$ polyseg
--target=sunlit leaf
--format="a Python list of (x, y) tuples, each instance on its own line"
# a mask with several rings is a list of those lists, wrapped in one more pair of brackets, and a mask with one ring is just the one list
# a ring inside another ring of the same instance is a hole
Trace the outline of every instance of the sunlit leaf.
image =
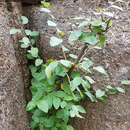
[(55, 109), (58, 109), (59, 108), (61, 103), (61, 99), (57, 97), (53, 97), (53, 105)]
[(82, 40), (86, 43), (93, 45), (95, 45), (97, 43), (97, 39), (95, 35), (89, 34), (85, 34), (84, 32), (84, 35), (81, 40)]
[(116, 88), (118, 92), (123, 93), (125, 93), (125, 89), (123, 88), (118, 87)]
[(83, 27), (88, 26), (89, 22), (88, 21), (84, 21), (78, 25), (80, 26), (78, 27)]
[(95, 96), (89, 91), (85, 92), (85, 94), (89, 97), (92, 102), (96, 102), (97, 101)]
[(83, 67), (84, 70), (88, 70), (90, 66), (91, 67), (93, 64), (93, 62), (89, 59), (87, 58), (86, 57), (82, 63), (80, 63), (82, 69)]
[(27, 17), (25, 16), (21, 16), (21, 20), (22, 24), (27, 24), (29, 21)]
[(86, 78), (88, 80), (90, 84), (94, 84), (95, 82), (91, 77), (87, 76), (85, 76), (85, 80)]
[(22, 41), (24, 44), (29, 44), (30, 42), (29, 38), (28, 37), (24, 37), (23, 36)]
[(39, 36), (39, 31), (31, 31), (30, 36), (35, 37), (35, 36)]
[(96, 91), (96, 98), (103, 100), (106, 96), (105, 93), (106, 92), (100, 89), (99, 89), (97, 90)]
[(113, 87), (109, 85), (105, 87), (108, 89), (107, 93), (110, 94), (115, 94), (117, 92), (116, 88), (113, 88)]
[(50, 2), (41, 1), (41, 3), (44, 7), (48, 7), (52, 5), (51, 4)]
[(82, 33), (81, 31), (77, 30), (76, 30), (72, 32), (71, 33), (68, 39), (69, 43), (71, 43), (77, 40), (78, 40)]
[(43, 60), (41, 59), (36, 59), (35, 61), (35, 65), (38, 66), (40, 66), (43, 62)]
[(74, 59), (77, 59), (78, 57), (78, 56), (73, 54), (69, 54), (70, 57)]
[(46, 100), (43, 99), (37, 102), (37, 104), (38, 108), (42, 111), (46, 113), (48, 112), (49, 108), (49, 106)]
[(102, 66), (96, 66), (98, 67), (93, 67), (94, 70), (101, 73), (102, 74), (107, 75), (107, 73)]
[(26, 110), (29, 111), (36, 107), (36, 104), (32, 101), (30, 101), (27, 105)]
[(52, 73), (58, 65), (58, 63), (59, 62), (56, 61), (52, 62), (46, 67), (45, 72), (47, 76), (47, 78), (51, 78), (52, 74)]
[(62, 50), (65, 52), (69, 51), (69, 49), (62, 45)]
[(105, 38), (106, 40), (105, 36), (101, 35), (99, 37), (99, 44), (102, 48), (105, 44)]
[(72, 66), (72, 62), (67, 60), (60, 60), (60, 63), (66, 67), (71, 67)]
[(130, 80), (122, 80), (121, 83), (123, 85), (130, 85)]
[(34, 47), (32, 47), (31, 50), (28, 51), (32, 56), (36, 58), (37, 56), (38, 58), (38, 48)]
[(50, 44), (53, 48), (53, 46), (56, 46), (62, 43), (63, 41), (63, 40), (53, 36), (53, 38), (52, 36), (50, 40)]
[(47, 22), (48, 26), (56, 27), (58, 25), (52, 21), (48, 20)]
[(10, 34), (14, 34), (19, 33), (22, 31), (19, 29), (11, 29), (10, 32)]

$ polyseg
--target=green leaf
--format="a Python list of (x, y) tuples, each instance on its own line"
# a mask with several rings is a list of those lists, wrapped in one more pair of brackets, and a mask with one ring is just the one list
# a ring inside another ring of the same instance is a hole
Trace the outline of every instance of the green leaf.
[(62, 50), (65, 52), (69, 51), (69, 49), (62, 45)]
[(100, 89), (99, 89), (97, 90), (96, 91), (96, 98), (103, 100), (106, 96), (105, 93), (106, 92)]
[(10, 32), (10, 34), (14, 34), (19, 33), (22, 31), (19, 29), (11, 29)]
[(83, 36), (82, 40), (87, 43), (91, 45), (95, 45), (97, 42), (97, 40), (96, 35), (88, 34), (87, 34)]
[(71, 61), (65, 60), (60, 60), (60, 63), (66, 67), (71, 67), (73, 63)]
[(62, 101), (60, 105), (62, 109), (63, 108), (67, 105), (67, 102), (63, 101)]
[(36, 44), (36, 40), (32, 39), (31, 40), (31, 44), (34, 45)]
[(88, 82), (89, 81), (90, 84), (94, 84), (95, 82), (91, 77), (87, 76), (85, 76), (85, 80), (86, 78)]
[(80, 105), (76, 105), (77, 108), (79, 112), (84, 113), (86, 113), (85, 109), (81, 106)]
[(64, 66), (60, 65), (58, 65), (55, 70), (55, 74), (58, 76), (64, 77), (65, 76), (67, 71), (68, 71)]
[(52, 128), (50, 129), (52, 130), (59, 130), (55, 127), (54, 127)]
[(31, 32), (31, 30), (25, 29), (26, 36), (27, 34), (29, 36)]
[(95, 96), (89, 91), (85, 92), (85, 94), (89, 97), (92, 102), (96, 102), (97, 101)]
[(32, 101), (31, 101), (27, 104), (26, 109), (28, 111), (29, 111), (36, 107), (36, 104)]
[(46, 7), (52, 6), (51, 5), (51, 3), (49, 2), (41, 1), (41, 4)]
[(48, 26), (56, 27), (58, 25), (52, 21), (48, 20), (48, 22), (47, 20)]
[(77, 90), (77, 88), (82, 82), (82, 78), (80, 77), (75, 77), (71, 82), (71, 89), (73, 92), (76, 88)]
[(37, 122), (36, 122), (32, 120), (31, 119), (30, 126), (31, 128), (35, 128), (39, 126), (38, 125)]
[(44, 98), (48, 101), (47, 102), (50, 110), (52, 108), (53, 102), (53, 95), (51, 94), (47, 94), (49, 95)]
[(40, 11), (48, 13), (52, 12), (48, 9), (46, 8), (45, 8), (41, 8)]
[(56, 113), (56, 117), (63, 120), (66, 124), (67, 123), (69, 119), (69, 111), (66, 109), (59, 109)]
[(91, 21), (91, 25), (96, 26), (100, 26), (104, 24), (102, 21), (103, 20), (98, 19), (94, 19)]
[(28, 48), (29, 46), (29, 44), (21, 44), (21, 48)]
[(31, 31), (30, 36), (35, 37), (35, 36), (39, 36), (39, 31)]
[(103, 8), (100, 8), (96, 9), (96, 12), (100, 12), (100, 13), (104, 12), (104, 9)]
[(62, 43), (63, 41), (63, 40), (53, 36), (52, 38), (51, 36), (50, 42), (50, 46), (53, 46), (51, 47), (56, 46)]
[(37, 56), (38, 58), (38, 48), (34, 47), (32, 47), (31, 50), (28, 51), (32, 56), (36, 58)]
[(71, 72), (71, 76), (73, 79), (77, 77), (81, 77), (80, 76), (79, 72), (78, 72), (74, 70), (74, 71)]
[(130, 80), (122, 80), (121, 83), (123, 85), (130, 85)]
[(107, 75), (107, 74), (103, 67), (101, 66), (96, 66), (98, 67), (93, 67), (94, 70), (101, 73), (102, 74)]
[(70, 35), (68, 41), (69, 39), (69, 43), (71, 43), (77, 40), (78, 40), (82, 33), (81, 31), (77, 30), (73, 31)]
[(34, 37), (32, 36), (39, 36), (39, 31), (37, 31), (25, 30), (26, 35)]
[(72, 117), (76, 117), (83, 118), (79, 113), (79, 112), (84, 113), (86, 113), (83, 107), (82, 107), (78, 105), (72, 105), (70, 112), (70, 116)]
[(125, 89), (123, 88), (117, 87), (116, 90), (121, 93), (125, 93)]
[(113, 24), (112, 20), (110, 20), (109, 22), (109, 26), (110, 28)]
[(46, 100), (43, 99), (37, 102), (37, 104), (38, 108), (42, 111), (46, 113), (48, 113), (49, 106)]
[(57, 97), (53, 97), (53, 105), (55, 109), (58, 109), (59, 108), (61, 103), (61, 99)]
[(91, 87), (88, 81), (86, 81), (82, 79), (82, 85), (85, 91), (89, 91), (87, 90), (91, 88)]
[(61, 31), (58, 32), (59, 36), (63, 37), (64, 35), (65, 37), (65, 32)]
[(92, 67), (93, 63), (90, 59), (86, 58), (85, 59), (81, 64), (80, 62), (81, 68), (85, 69), (83, 70), (88, 70), (91, 65)]
[[(45, 127), (40, 128), (39, 130), (49, 130), (54, 126), (55, 118), (54, 116), (48, 116), (44, 117), (41, 117), (40, 119), (40, 123), (44, 125)], [(45, 128), (47, 129), (44, 129)]]
[(55, 62), (52, 62), (46, 67), (45, 72), (47, 76), (47, 78), (51, 78), (52, 73), (58, 65), (59, 63), (57, 61), (53, 61)]
[(32, 56), (29, 52), (27, 55), (27, 59), (30, 59), (31, 60), (35, 58), (33, 57)]
[(105, 44), (105, 36), (101, 35), (99, 37), (99, 44), (102, 48)]
[(65, 92), (63, 91), (58, 91), (55, 93), (55, 97), (56, 96), (60, 98), (64, 98), (63, 97), (67, 96)]
[(51, 71), (49, 67), (48, 66), (45, 70), (45, 72), (47, 76), (48, 79), (51, 78), (52, 73), (52, 69)]
[(27, 45), (31, 42), (30, 41), (28, 37), (23, 37), (22, 40), (23, 43)]
[(108, 86), (105, 87), (109, 90), (108, 91), (107, 90), (108, 94), (115, 94), (117, 92), (116, 88), (111, 87), (113, 86), (108, 85)]
[(71, 96), (68, 96), (64, 97), (65, 102), (66, 101), (70, 101), (73, 100), (73, 97)]
[(22, 24), (27, 24), (29, 21), (27, 17), (25, 16), (21, 16), (21, 20)]
[(71, 125), (67, 125), (66, 130), (74, 130), (74, 129)]
[(35, 66), (40, 66), (43, 62), (43, 60), (41, 59), (36, 59), (35, 62)]
[(77, 59), (78, 57), (78, 56), (73, 54), (69, 54), (70, 57), (74, 59)]
[(82, 21), (84, 22), (80, 23), (79, 27), (84, 27), (89, 25), (89, 22), (87, 21)]

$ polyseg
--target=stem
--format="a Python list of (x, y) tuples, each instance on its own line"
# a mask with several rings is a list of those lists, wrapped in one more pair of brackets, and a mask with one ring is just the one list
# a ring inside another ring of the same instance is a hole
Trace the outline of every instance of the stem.
[(67, 74), (70, 75), (70, 74), (73, 70), (79, 61), (80, 61), (86, 50), (87, 48), (88, 50), (88, 46), (86, 42), (84, 45), (84, 46), (81, 51), (74, 65), (72, 65), (72, 66), (69, 70)]
[(62, 48), (62, 52), (65, 60), (67, 60), (66, 54), (65, 53)]

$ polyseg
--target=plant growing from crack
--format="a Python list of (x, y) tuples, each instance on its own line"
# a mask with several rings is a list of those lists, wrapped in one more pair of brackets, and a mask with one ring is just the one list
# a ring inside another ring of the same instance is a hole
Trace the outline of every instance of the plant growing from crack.
[[(68, 54), (69, 50), (62, 44), (63, 40), (64, 32), (60, 31), (55, 22), (50, 20), (47, 21), (48, 25), (56, 28), (57, 33), (61, 38), (53, 36), (50, 39), (50, 47), (56, 47), (56, 46), (60, 47), (63, 53), (64, 59), (57, 60), (53, 59), (48, 60), (44, 64), (42, 59), (39, 55), (39, 51), (36, 45), (35, 37), (39, 35), (39, 31), (34, 31), (22, 28), (23, 29), (11, 29), (9, 34), (22, 33), (24, 37), (20, 40), (19, 40), (21, 48), (27, 48), (27, 57), (31, 64), (30, 64), (29, 68), (32, 76), (30, 90), (32, 94), (32, 99), (28, 104), (26, 109), (32, 113), (32, 119), (30, 125), (32, 129), (47, 130), (74, 130), (73, 126), (69, 125), (69, 120), (74, 117), (83, 118), (83, 116), (86, 112), (84, 108), (80, 105), (77, 104), (82, 100), (86, 98), (90, 99), (91, 102), (96, 102), (99, 100), (104, 100), (110, 94), (114, 94), (118, 92), (125, 93), (124, 89), (119, 87), (114, 89), (112, 86), (108, 85), (105, 90), (98, 89), (93, 91), (92, 87), (95, 82), (91, 77), (91, 71), (97, 71), (105, 76), (109, 76), (105, 70), (102, 66), (94, 66), (94, 63), (87, 56), (86, 58), (87, 52), (91, 49), (101, 49), (105, 44), (106, 35), (111, 25), (111, 18), (105, 18), (102, 16), (101, 18), (97, 18), (86, 20), (80, 23), (79, 28), (83, 28), (80, 31), (80, 29), (72, 31), (68, 38), (68, 42), (74, 45), (79, 39), (83, 43), (79, 49), (79, 55), (69, 53), (69, 59), (66, 55), (66, 51)], [(28, 17), (22, 16), (20, 21), (23, 25), (28, 23)], [(47, 12), (54, 21), (54, 17), (51, 13), (51, 11), (46, 8), (42, 8), (41, 11)], [(129, 85), (130, 81), (125, 79), (121, 84)], [(79, 73), (83, 72), (84, 74)]]

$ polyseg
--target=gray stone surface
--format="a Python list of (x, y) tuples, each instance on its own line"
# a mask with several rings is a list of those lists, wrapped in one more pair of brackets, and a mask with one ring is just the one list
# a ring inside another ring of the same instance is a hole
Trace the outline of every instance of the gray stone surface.
[(17, 57), (16, 48), (18, 46), (17, 42), (18, 44), (17, 36), (11, 37), (11, 35), (9, 33), (11, 27), (18, 27), (18, 25), (17, 23), (16, 25), (16, 20), (18, 24), (17, 13), (16, 15), (15, 9), (20, 7), (20, 3), (13, 3), (12, 6), (11, 12), (9, 12), (9, 9), (6, 3), (3, 1), (0, 6), (0, 130), (29, 130), (29, 126), (28, 121), (27, 114), (25, 111), (25, 107), (26, 103), (25, 98), (25, 93), (24, 89), (25, 86), (23, 78), (21, 66), (20, 66), (18, 58), (22, 58), (21, 57)]

